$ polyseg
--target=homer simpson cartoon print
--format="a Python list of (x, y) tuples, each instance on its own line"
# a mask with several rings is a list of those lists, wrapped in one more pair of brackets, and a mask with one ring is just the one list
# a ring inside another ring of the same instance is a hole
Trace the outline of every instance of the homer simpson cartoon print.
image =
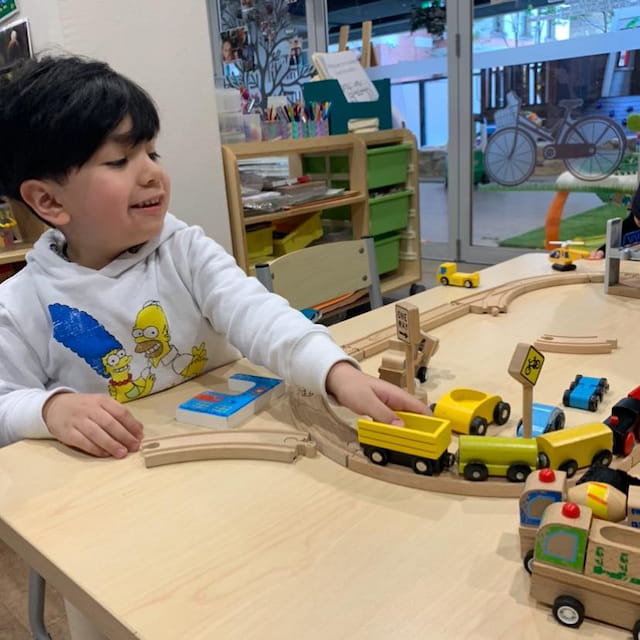
[(52, 321), (54, 339), (84, 359), (94, 371), (108, 380), (108, 393), (116, 400), (122, 403), (150, 394), (155, 381), (155, 375), (151, 374), (133, 379), (130, 368), (132, 357), (128, 355), (119, 341), (112, 335), (94, 318), (84, 311), (61, 304), (49, 304), (49, 310)]
[(146, 356), (150, 366), (154, 368), (163, 367), (169, 367), (177, 374), (185, 378), (189, 378), (201, 374), (207, 362), (206, 344), (202, 342), (199, 347), (193, 346), (190, 354), (179, 352), (175, 345), (171, 344), (171, 337), (167, 318), (162, 307), (158, 301), (152, 300), (145, 303), (137, 315), (132, 333), (136, 344), (135, 351)]

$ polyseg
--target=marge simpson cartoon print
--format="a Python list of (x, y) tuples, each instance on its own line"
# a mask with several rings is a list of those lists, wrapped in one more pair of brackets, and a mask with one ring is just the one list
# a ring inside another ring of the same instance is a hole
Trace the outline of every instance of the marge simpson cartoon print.
[(150, 393), (154, 385), (155, 375), (151, 374), (133, 379), (130, 368), (132, 357), (128, 355), (119, 341), (113, 336), (95, 319), (84, 311), (61, 304), (49, 304), (49, 311), (53, 325), (53, 338), (85, 360), (97, 374), (108, 380), (108, 392), (118, 402), (130, 401)]
[(132, 334), (136, 343), (135, 351), (146, 356), (150, 366), (154, 368), (169, 367), (177, 374), (185, 378), (189, 378), (201, 374), (207, 362), (207, 353), (205, 343), (201, 343), (199, 347), (193, 346), (190, 354), (179, 352), (175, 345), (171, 344), (171, 337), (167, 318), (161, 304), (154, 300), (145, 303), (137, 315)]

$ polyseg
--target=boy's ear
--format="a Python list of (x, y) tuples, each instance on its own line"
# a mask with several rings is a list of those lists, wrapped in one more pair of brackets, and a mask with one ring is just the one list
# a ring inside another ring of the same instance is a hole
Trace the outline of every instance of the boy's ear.
[(56, 191), (53, 184), (47, 180), (30, 179), (21, 184), (20, 191), (23, 200), (41, 217), (52, 225), (58, 227), (67, 223), (70, 218), (63, 206), (56, 197)]

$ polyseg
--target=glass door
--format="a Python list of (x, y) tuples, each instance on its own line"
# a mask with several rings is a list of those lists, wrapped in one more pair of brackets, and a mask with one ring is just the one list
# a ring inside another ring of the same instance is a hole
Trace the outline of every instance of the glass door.
[(474, 262), (496, 262), (522, 252), (553, 247), (552, 243), (579, 244), (582, 250), (596, 249), (603, 243), (607, 218), (626, 216), (626, 206), (638, 183), (637, 132), (640, 126), (640, 56), (637, 51), (640, 22), (640, 3), (636, 0), (566, 0), (560, 3), (536, 2), (514, 3), (477, 3), (473, 11), (465, 0), (456, 3), (459, 32), (463, 35), (458, 73), (458, 104), (461, 126), (457, 163), (460, 219), (460, 259)]

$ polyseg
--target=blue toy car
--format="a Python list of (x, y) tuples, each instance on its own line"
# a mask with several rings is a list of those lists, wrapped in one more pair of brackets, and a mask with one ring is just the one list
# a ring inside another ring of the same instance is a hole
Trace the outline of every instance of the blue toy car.
[[(545, 433), (562, 429), (565, 424), (565, 414), (562, 408), (541, 403), (533, 403), (532, 408), (532, 432), (531, 437), (534, 438)], [(523, 421), (519, 420), (516, 430), (517, 437), (522, 437)]]
[(609, 384), (606, 378), (599, 378), (577, 375), (574, 380), (570, 385), (569, 389), (565, 390), (562, 401), (565, 406), (587, 410), (594, 412), (597, 410), (599, 402), (602, 400), (604, 393), (609, 390)]

